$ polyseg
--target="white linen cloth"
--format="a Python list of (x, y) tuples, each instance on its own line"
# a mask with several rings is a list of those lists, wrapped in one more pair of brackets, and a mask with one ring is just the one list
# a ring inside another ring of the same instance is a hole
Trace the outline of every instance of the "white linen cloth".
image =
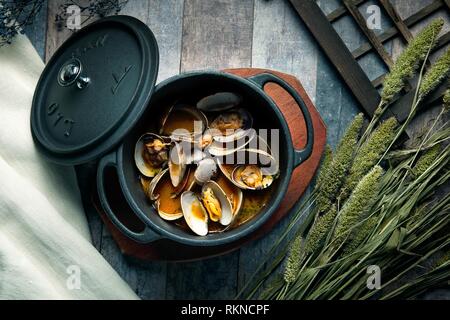
[(31, 43), (25, 36), (17, 36), (11, 45), (0, 47), (0, 299), (136, 299), (136, 295), (96, 250), (90, 242), (90, 236), (77, 185), (73, 167), (62, 167), (49, 163), (38, 154), (32, 139), (30, 127), (30, 110), (35, 87), (44, 65)]

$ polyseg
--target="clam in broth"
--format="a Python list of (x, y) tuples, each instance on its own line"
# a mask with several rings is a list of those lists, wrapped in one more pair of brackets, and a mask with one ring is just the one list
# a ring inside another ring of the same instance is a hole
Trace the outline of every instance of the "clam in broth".
[[(270, 190), (272, 183), (278, 176), (278, 164), (265, 142), (262, 151), (249, 142), (262, 140), (253, 128), (253, 116), (241, 105), (244, 101), (240, 95), (229, 92), (218, 92), (201, 99), (195, 104), (174, 105), (161, 115), (158, 133), (146, 133), (138, 140), (135, 150), (135, 161), (141, 175), (140, 179), (143, 190), (161, 218), (199, 236), (205, 236), (209, 233), (225, 232), (248, 222), (264, 209), (270, 198)], [(244, 152), (247, 160), (252, 156), (266, 161), (249, 162), (222, 163), (220, 159), (225, 156), (237, 156)]]

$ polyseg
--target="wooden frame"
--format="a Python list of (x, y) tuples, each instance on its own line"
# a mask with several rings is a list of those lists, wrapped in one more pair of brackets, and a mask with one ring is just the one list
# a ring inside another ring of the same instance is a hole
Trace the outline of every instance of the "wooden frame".
[[(390, 71), (394, 61), (382, 44), (398, 36), (407, 43), (413, 38), (409, 28), (441, 9), (450, 9), (450, 0), (435, 0), (414, 14), (403, 20), (389, 0), (377, 0), (392, 22), (394, 26), (377, 35), (367, 27), (365, 19), (357, 7), (368, 0), (342, 0), (343, 5), (325, 16), (315, 0), (290, 0), (292, 5), (344, 80), (368, 116), (372, 116), (380, 99), (377, 89), (381, 87), (385, 74), (371, 81), (358, 64), (358, 59), (371, 51), (375, 51)], [(351, 52), (333, 28), (332, 23), (347, 14), (351, 15), (368, 40), (368, 41)], [(412, 85), (406, 87), (406, 94), (397, 99), (389, 110), (388, 116), (394, 115), (400, 122), (406, 119), (413, 94)], [(429, 104), (438, 101), (449, 84), (445, 83), (426, 99)], [(439, 37), (435, 51), (450, 43), (450, 31)]]

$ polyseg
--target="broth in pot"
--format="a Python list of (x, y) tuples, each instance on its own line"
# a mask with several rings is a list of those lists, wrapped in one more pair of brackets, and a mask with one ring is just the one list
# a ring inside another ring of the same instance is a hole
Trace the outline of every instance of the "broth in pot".
[(232, 92), (216, 92), (190, 104), (175, 103), (155, 120), (158, 125), (156, 132), (146, 132), (136, 141), (135, 154), (135, 164), (140, 173), (141, 185), (149, 201), (162, 219), (169, 221), (185, 231), (204, 236), (210, 233), (225, 232), (250, 222), (269, 202), (272, 183), (279, 175), (278, 161), (265, 140), (257, 134), (253, 116), (244, 106), (244, 101), (240, 95)]

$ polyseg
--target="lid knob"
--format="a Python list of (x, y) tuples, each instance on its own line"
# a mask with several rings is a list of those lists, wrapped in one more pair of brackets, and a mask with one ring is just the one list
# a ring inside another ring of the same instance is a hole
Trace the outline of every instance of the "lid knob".
[(58, 74), (58, 83), (62, 86), (69, 86), (76, 83), (78, 88), (81, 89), (85, 88), (90, 82), (90, 78), (85, 76), (81, 76), (82, 70), (82, 65), (80, 60), (73, 58), (65, 63), (61, 68)]

